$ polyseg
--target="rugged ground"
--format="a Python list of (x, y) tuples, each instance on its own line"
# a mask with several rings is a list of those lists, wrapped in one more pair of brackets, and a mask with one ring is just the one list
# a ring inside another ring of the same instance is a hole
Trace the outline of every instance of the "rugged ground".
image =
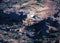
[(0, 43), (60, 43), (60, 0), (0, 0)]

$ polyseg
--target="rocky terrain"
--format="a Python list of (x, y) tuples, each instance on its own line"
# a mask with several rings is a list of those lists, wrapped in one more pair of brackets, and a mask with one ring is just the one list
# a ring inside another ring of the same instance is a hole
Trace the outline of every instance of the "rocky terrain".
[(0, 43), (60, 43), (60, 0), (0, 0)]

